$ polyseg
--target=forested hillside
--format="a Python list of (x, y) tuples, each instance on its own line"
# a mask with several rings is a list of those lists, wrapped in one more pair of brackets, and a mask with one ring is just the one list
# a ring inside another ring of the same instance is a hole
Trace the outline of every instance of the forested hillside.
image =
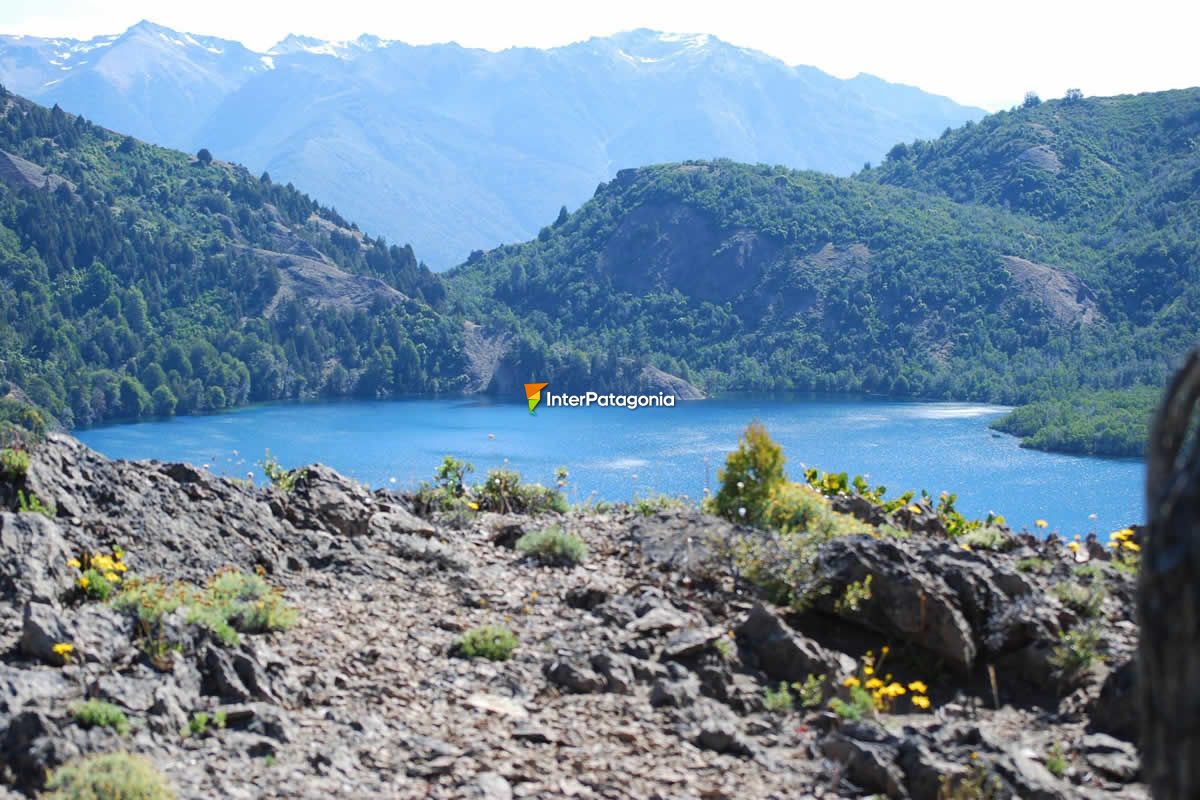
[(146, 415), (211, 411), (255, 401), (320, 395), (372, 397), (395, 392), (449, 390), (462, 385), (461, 326), (441, 315), (445, 292), (441, 281), (417, 261), (411, 249), (371, 238), (302, 193), (201, 153), (198, 159), (116, 135), (58, 109), (44, 109), (0, 89), (0, 381), (20, 386), (31, 400), (70, 426)]
[(964, 203), (1002, 208), (1054, 223), (1076, 234), (1100, 254), (1093, 268), (1095, 290), (1133, 323), (1178, 326), (1195, 331), (1200, 304), (1200, 145), (1200, 88), (1111, 98), (1072, 97), (1048, 102), (1029, 101), (1022, 109), (991, 115), (979, 122), (948, 132), (935, 141), (896, 145), (882, 166), (859, 175), (863, 180), (915, 189)]
[[(1014, 402), (1056, 396), (1080, 387), (1110, 388), (1162, 379), (1168, 362), (1188, 345), (1195, 331), (1130, 315), (1107, 282), (1106, 254), (1082, 236), (1033, 217), (861, 181), (720, 161), (666, 165), (624, 172), (574, 215), (564, 216), (529, 244), (498, 248), (451, 274), (451, 287), (458, 304), (523, 342), (513, 355), (531, 373), (584, 382), (603, 377), (607, 362), (621, 356), (643, 358), (711, 389), (802, 389), (882, 392), (908, 396)], [(1178, 295), (1185, 288), (1174, 280), (1160, 290)]]

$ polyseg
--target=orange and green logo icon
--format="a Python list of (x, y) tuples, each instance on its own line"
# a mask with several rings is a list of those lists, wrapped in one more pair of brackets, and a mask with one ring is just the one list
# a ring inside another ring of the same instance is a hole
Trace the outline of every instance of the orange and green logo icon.
[(528, 383), (524, 384), (529, 410), (531, 414), (535, 414), (535, 409), (540, 402), (541, 398), (541, 390), (548, 386), (547, 382), (541, 383)]

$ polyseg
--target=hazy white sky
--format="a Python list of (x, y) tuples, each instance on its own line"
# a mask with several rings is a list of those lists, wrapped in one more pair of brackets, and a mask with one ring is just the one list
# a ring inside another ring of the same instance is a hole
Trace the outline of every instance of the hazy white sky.
[(667, 0), (336, 0), (330, 2), (230, 0), (5, 0), (0, 3), (0, 32), (83, 37), (118, 32), (143, 18), (180, 30), (234, 39), (263, 50), (291, 32), (329, 39), (351, 39), (364, 32), (416, 44), (448, 41), (495, 50), (513, 46), (547, 47), (642, 26), (666, 31), (710, 33), (738, 45), (759, 49), (792, 64), (810, 64), (844, 78), (864, 71), (993, 110), (1017, 103), (1029, 89), (1047, 98), (1061, 96), (1067, 87), (1081, 87), (1089, 95), (1114, 94), (1200, 85), (1200, 62), (1195, 45), (1200, 23), (1200, 4), (1178, 0), (1142, 0), (1136, 3), (994, 0), (987, 2), (932, 0), (804, 0), (725, 0), (718, 2)]

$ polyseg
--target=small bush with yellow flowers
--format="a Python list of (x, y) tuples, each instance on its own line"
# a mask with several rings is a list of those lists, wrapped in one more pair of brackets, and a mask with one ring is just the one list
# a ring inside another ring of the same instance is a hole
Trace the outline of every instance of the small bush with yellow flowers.
[(68, 566), (76, 570), (78, 574), (75, 581), (76, 587), (86, 599), (103, 602), (108, 600), (118, 589), (127, 570), (127, 566), (124, 562), (124, 551), (119, 547), (114, 547), (110, 553), (85, 553), (78, 558), (73, 558), (68, 561)]
[(915, 680), (906, 684), (894, 680), (892, 674), (883, 674), (882, 670), (890, 651), (890, 647), (884, 646), (878, 659), (872, 650), (862, 656), (857, 673), (847, 677), (842, 683), (843, 687), (849, 690), (849, 701), (834, 697), (830, 702), (830, 708), (842, 718), (857, 719), (874, 714), (893, 713), (900, 711), (928, 711), (932, 706), (928, 693), (928, 687), (923, 681)]
[(1113, 552), (1112, 563), (1118, 570), (1130, 573), (1136, 573), (1140, 564), (1140, 553), (1141, 547), (1135, 539), (1135, 531), (1128, 527), (1112, 532), (1109, 536), (1108, 546)]

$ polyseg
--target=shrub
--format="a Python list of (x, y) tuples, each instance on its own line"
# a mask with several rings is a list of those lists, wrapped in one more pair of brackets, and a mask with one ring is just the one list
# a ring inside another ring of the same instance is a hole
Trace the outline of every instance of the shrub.
[(712, 509), (719, 515), (733, 521), (759, 525), (768, 500), (773, 490), (785, 480), (784, 467), (785, 459), (781, 447), (771, 439), (766, 430), (760, 423), (755, 422), (747, 427), (736, 450), (727, 457), (726, 464), (717, 476), (721, 486), (711, 503)]
[(1105, 595), (1103, 588), (1094, 585), (1090, 587), (1071, 581), (1056, 583), (1052, 591), (1063, 604), (1083, 617), (1090, 619), (1099, 615)]
[(458, 641), (455, 648), (458, 654), (467, 658), (484, 658), (494, 661), (509, 660), (518, 644), (517, 636), (509, 628), (493, 625), (485, 625), (469, 629)]
[[(997, 800), (1010, 796), (999, 778), (990, 774), (989, 770), (983, 765), (976, 762), (971, 765), (966, 774), (956, 778), (948, 775), (939, 776), (939, 788), (937, 800)], [(978, 758), (972, 753), (973, 762)]]
[(526, 533), (514, 544), (518, 551), (537, 560), (543, 564), (558, 565), (573, 565), (581, 563), (587, 557), (587, 547), (583, 540), (577, 536), (566, 532), (559, 526), (553, 526), (539, 531)]
[(37, 513), (52, 518), (56, 515), (56, 511), (53, 505), (47, 506), (43, 502), (37, 495), (32, 492), (26, 492), (22, 490), (17, 490), (17, 507), (18, 513)]
[(1099, 656), (1098, 649), (1101, 639), (1100, 629), (1094, 624), (1087, 624), (1065, 632), (1060, 638), (1060, 643), (1053, 651), (1049, 660), (1058, 672), (1061, 679), (1068, 685), (1075, 683), (1091, 666)]
[(829, 708), (839, 717), (845, 720), (858, 721), (866, 717), (874, 716), (875, 705), (870, 692), (861, 686), (856, 685), (849, 688), (849, 701), (834, 697), (829, 702)]
[(688, 507), (685, 499), (664, 494), (653, 496), (635, 498), (632, 505), (633, 512), (643, 516), (651, 516), (662, 511), (682, 509)]
[(835, 602), (835, 611), (842, 613), (859, 611), (861, 604), (872, 598), (871, 584), (874, 577), (869, 573), (863, 580), (852, 582), (846, 586), (842, 597)]
[(99, 552), (89, 554), (85, 553), (79, 558), (71, 558), (67, 565), (77, 570), (76, 586), (86, 599), (101, 602), (107, 601), (117, 589), (127, 568), (123, 561), (123, 551), (119, 548), (114, 548), (111, 554)]
[(1060, 742), (1055, 742), (1050, 749), (1045, 760), (1045, 765), (1048, 771), (1056, 777), (1062, 777), (1067, 768), (1067, 761), (1062, 746)]
[(1039, 574), (1047, 574), (1052, 570), (1053, 566), (1051, 562), (1046, 559), (1039, 557), (1022, 558), (1016, 562), (1015, 566), (1018, 571), (1023, 572)]
[(823, 541), (839, 536), (872, 532), (872, 527), (852, 516), (834, 511), (827, 500), (807, 485), (789, 482), (781, 482), (773, 486), (759, 518), (762, 525), (781, 534), (808, 534)]
[(803, 610), (817, 593), (829, 590), (817, 580), (813, 566), (820, 546), (834, 537), (871, 532), (871, 527), (853, 517), (833, 511), (826, 500), (806, 485), (784, 482), (776, 485), (759, 521), (779, 533), (740, 537), (729, 544), (726, 554), (738, 577), (765, 590), (772, 602), (791, 605), (798, 610)]
[(298, 482), (307, 474), (307, 470), (302, 468), (288, 470), (282, 467), (277, 460), (271, 454), (268, 449), (260, 465), (264, 474), (273, 486), (286, 493), (291, 493), (295, 489)]
[(732, 661), (736, 654), (735, 644), (729, 638), (722, 636), (712, 643), (719, 656), (725, 661)]
[(105, 727), (110, 728), (122, 735), (128, 732), (129, 726), (127, 717), (121, 709), (110, 703), (98, 700), (89, 700), (72, 708), (71, 713), (75, 722), (86, 728), (97, 727)]
[(786, 682), (780, 682), (777, 689), (773, 689), (769, 686), (765, 688), (763, 698), (763, 703), (766, 710), (773, 713), (783, 713), (792, 710), (794, 703), (794, 699)]
[(208, 731), (210, 723), (218, 729), (224, 729), (226, 725), (226, 713), (222, 711), (218, 711), (211, 717), (205, 712), (196, 712), (189, 721), (186, 733), (197, 737), (205, 735)]
[(31, 463), (29, 453), (25, 450), (10, 448), (0, 449), (0, 476), (12, 480), (19, 480), (24, 478), (28, 471)]
[(1004, 552), (1016, 547), (1018, 543), (1017, 539), (999, 527), (986, 525), (963, 533), (957, 541), (974, 549)]
[(165, 779), (146, 758), (120, 752), (85, 757), (63, 766), (53, 772), (48, 779), (49, 800), (174, 800), (176, 795)]
[(802, 707), (809, 709), (819, 708), (825, 695), (826, 675), (809, 674), (803, 683), (792, 684), (798, 690)]
[(565, 497), (561, 493), (537, 484), (523, 484), (517, 471), (504, 469), (493, 469), (488, 472), (485, 481), (475, 488), (479, 509), (501, 513), (520, 513), (535, 514), (553, 511), (564, 514), (568, 509)]
[(214, 576), (202, 591), (186, 583), (164, 584), (154, 580), (131, 580), (113, 600), (115, 608), (135, 613), (148, 644), (155, 650), (164, 650), (159, 627), (162, 618), (180, 608), (184, 609), (186, 622), (209, 629), (226, 647), (236, 645), (240, 640), (239, 632), (252, 634), (287, 629), (296, 623), (296, 610), (287, 604), (280, 592), (269, 585), (262, 577), (226, 569)]
[(227, 570), (218, 573), (210, 582), (206, 590), (203, 605), (215, 608), (220, 617), (238, 631), (251, 634), (282, 630), (292, 627), (296, 621), (296, 610), (287, 605), (281, 593), (269, 585), (263, 577), (234, 570)]

